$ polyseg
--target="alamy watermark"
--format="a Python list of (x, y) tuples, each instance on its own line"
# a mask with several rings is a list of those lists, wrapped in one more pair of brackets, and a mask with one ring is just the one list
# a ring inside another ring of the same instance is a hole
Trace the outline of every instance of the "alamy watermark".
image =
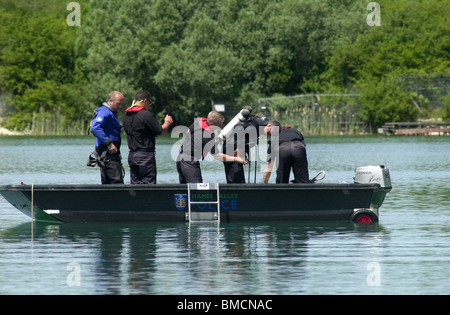
[[(81, 8), (79, 2), (69, 2), (66, 7), (67, 11), (73, 11), (68, 14), (66, 21), (68, 26), (81, 26)], [(375, 2), (370, 2), (367, 6), (367, 10), (372, 12), (368, 14), (366, 19), (367, 25), (371, 27), (376, 26), (381, 26), (381, 8), (379, 3)]]
[(379, 263), (377, 262), (372, 262), (367, 264), (366, 269), (369, 273), (366, 278), (366, 282), (369, 287), (379, 287), (381, 284), (381, 267)]
[(68, 26), (81, 26), (81, 8), (79, 3), (75, 2), (69, 2), (66, 7), (67, 11), (73, 11), (67, 15), (66, 21)]
[(70, 287), (76, 287), (81, 286), (81, 267), (78, 263), (74, 262), (72, 262), (67, 264), (66, 270), (71, 272), (67, 275), (66, 280), (66, 284)]
[(373, 11), (369, 14), (368, 15), (366, 19), (367, 25), (371, 27), (376, 26), (381, 26), (381, 8), (379, 3), (375, 2), (370, 2), (367, 6), (367, 11)]

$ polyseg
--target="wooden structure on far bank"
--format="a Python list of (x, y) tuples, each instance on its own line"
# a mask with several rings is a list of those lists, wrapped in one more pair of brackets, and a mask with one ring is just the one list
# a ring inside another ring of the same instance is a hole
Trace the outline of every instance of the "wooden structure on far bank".
[(385, 124), (377, 130), (379, 134), (396, 135), (450, 135), (450, 122), (443, 123), (431, 122), (390, 122)]

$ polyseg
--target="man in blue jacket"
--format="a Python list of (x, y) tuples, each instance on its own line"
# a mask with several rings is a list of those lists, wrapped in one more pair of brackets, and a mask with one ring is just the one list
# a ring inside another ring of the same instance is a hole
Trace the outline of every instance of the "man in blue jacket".
[(119, 91), (114, 91), (109, 94), (108, 102), (104, 103), (102, 107), (96, 109), (94, 113), (94, 117), (91, 123), (91, 132), (96, 138), (95, 148), (97, 155), (97, 163), (101, 170), (101, 184), (123, 184), (124, 182), (120, 151), (121, 139), (121, 125), (117, 116), (117, 112), (121, 108), (124, 101), (123, 95)]

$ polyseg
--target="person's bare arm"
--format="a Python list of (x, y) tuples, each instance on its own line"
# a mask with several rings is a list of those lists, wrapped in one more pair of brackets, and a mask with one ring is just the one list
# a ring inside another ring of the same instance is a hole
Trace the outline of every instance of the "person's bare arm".
[(267, 162), (266, 163), (266, 167), (263, 176), (263, 183), (266, 184), (267, 184), (270, 178), (272, 171), (273, 166), (273, 162), (269, 161)]

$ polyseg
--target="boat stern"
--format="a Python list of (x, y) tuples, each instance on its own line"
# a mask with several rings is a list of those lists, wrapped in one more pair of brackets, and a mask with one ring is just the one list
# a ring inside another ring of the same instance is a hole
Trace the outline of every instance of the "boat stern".
[(357, 167), (355, 171), (354, 183), (359, 184), (369, 184), (374, 183), (379, 185), (379, 188), (374, 189), (371, 202), (369, 208), (360, 209), (362, 208), (355, 209), (351, 219), (355, 222), (360, 223), (378, 222), (379, 214), (379, 209), (383, 203), (386, 196), (392, 189), (391, 179), (389, 169), (383, 165), (375, 166), (369, 165), (367, 166)]

